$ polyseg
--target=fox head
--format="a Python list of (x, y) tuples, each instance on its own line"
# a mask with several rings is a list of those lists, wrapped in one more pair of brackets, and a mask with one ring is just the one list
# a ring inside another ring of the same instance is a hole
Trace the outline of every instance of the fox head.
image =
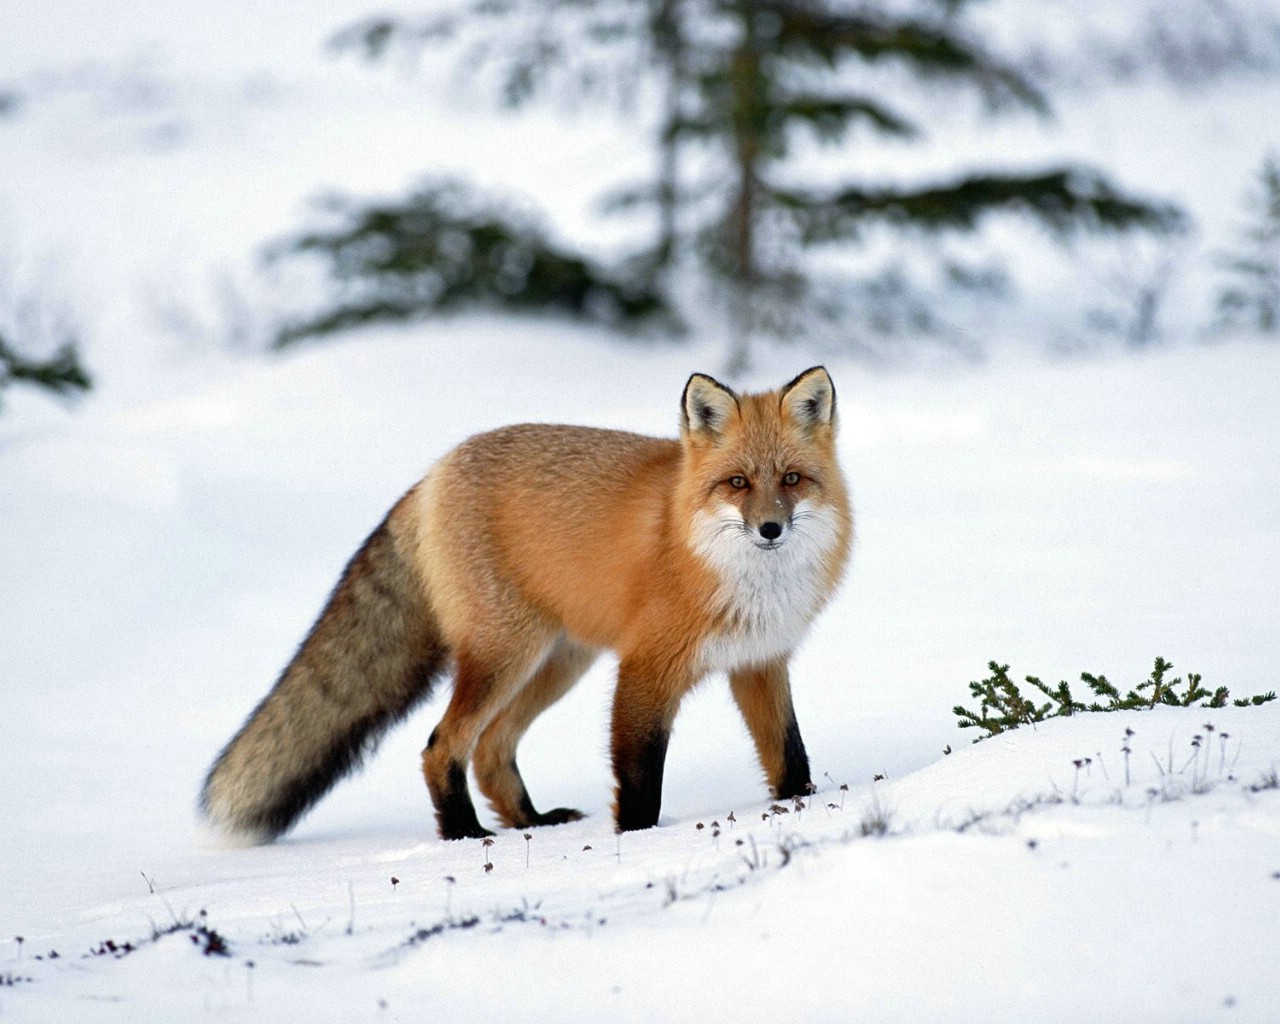
[(813, 542), (816, 516), (830, 515), (847, 520), (846, 498), (835, 455), (836, 397), (832, 379), (823, 366), (809, 369), (778, 390), (761, 394), (738, 394), (709, 376), (694, 373), (686, 384), (682, 404), (682, 441), (684, 449), (685, 496), (700, 537), (693, 540), (698, 548), (713, 541), (723, 555), (747, 545), (764, 553), (779, 551), (805, 535)]
[(833, 383), (825, 368), (814, 367), (774, 392), (739, 395), (706, 375), (694, 374), (686, 386), (682, 406), (682, 473), (678, 493), (688, 546), (714, 574), (726, 632), (703, 648), (704, 668), (727, 669), (743, 664), (762, 664), (794, 649), (818, 610), (826, 603), (842, 575), (851, 544), (852, 519), (835, 452), (836, 399)]

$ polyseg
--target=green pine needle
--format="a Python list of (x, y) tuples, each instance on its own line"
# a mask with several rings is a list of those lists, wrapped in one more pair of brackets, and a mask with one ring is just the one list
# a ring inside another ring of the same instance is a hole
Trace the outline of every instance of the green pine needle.
[[(1024, 696), (1018, 685), (1008, 677), (1009, 666), (992, 661), (987, 664), (991, 675), (985, 679), (968, 683), (971, 694), (980, 701), (977, 713), (957, 704), (953, 709), (959, 728), (977, 728), (982, 732), (974, 741), (1028, 724), (1087, 711), (1104, 712), (1153, 708), (1158, 705), (1217, 708), (1226, 706), (1230, 693), (1225, 686), (1211, 691), (1204, 687), (1200, 674), (1188, 673), (1187, 678), (1166, 678), (1173, 664), (1157, 656), (1150, 677), (1124, 695), (1103, 676), (1082, 672), (1081, 679), (1099, 699), (1087, 705), (1074, 699), (1069, 683), (1062, 681), (1052, 688), (1033, 675), (1025, 677), (1026, 682), (1051, 699), (1041, 706)], [(1236, 707), (1258, 706), (1276, 699), (1276, 692), (1270, 692), (1232, 701)]]

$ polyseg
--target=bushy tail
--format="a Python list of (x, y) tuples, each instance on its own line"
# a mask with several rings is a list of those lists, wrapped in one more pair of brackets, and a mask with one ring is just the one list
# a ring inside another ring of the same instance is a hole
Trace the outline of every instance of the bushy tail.
[(276, 684), (214, 762), (199, 798), (202, 812), (224, 831), (258, 843), (272, 840), (290, 829), (341, 777), (358, 766), (386, 731), (428, 695), (449, 654), (410, 561), (395, 534), (394, 522), (404, 502), (387, 516), (350, 561), (319, 618)]

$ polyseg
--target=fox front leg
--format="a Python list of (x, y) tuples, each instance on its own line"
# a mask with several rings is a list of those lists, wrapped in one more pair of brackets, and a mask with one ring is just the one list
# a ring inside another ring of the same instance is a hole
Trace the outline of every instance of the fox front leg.
[(752, 736), (772, 794), (777, 800), (806, 795), (811, 789), (810, 766), (793, 707), (786, 660), (779, 660), (760, 665), (736, 669), (729, 674), (731, 691)]
[(656, 671), (651, 668), (631, 665), (624, 661), (620, 666), (612, 714), (611, 737), (612, 760), (616, 783), (614, 813), (618, 832), (646, 829), (656, 825), (660, 812), (664, 766), (672, 724), (681, 698), (693, 681), (683, 673)]

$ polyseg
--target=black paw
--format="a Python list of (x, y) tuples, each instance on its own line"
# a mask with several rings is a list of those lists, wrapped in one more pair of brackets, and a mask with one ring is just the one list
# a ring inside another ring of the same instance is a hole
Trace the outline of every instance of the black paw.
[(441, 838), (445, 840), (455, 840), (471, 838), (481, 838), (492, 837), (497, 834), (481, 826), (478, 824), (447, 828), (441, 825), (439, 830)]

